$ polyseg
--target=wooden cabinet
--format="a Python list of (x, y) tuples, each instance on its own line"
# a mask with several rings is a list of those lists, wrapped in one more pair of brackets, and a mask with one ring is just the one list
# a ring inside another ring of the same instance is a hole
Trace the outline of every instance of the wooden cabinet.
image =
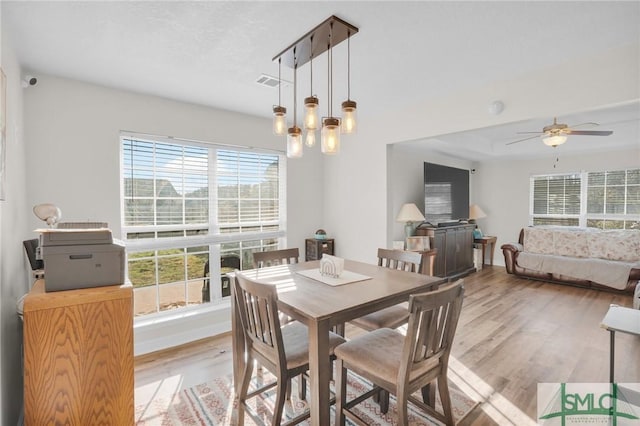
[(37, 280), (24, 302), (24, 422), (25, 426), (53, 424), (88, 425), (129, 425), (134, 423), (133, 309), (132, 286), (113, 286), (44, 293), (44, 280)]
[(419, 228), (415, 231), (417, 235), (426, 235), (430, 237), (431, 247), (437, 249), (437, 252), (434, 264), (434, 276), (443, 277), (450, 279), (454, 279), (474, 271), (473, 260), (473, 231), (476, 225), (459, 225), (439, 228)]
[(326, 239), (322, 240), (320, 239), (310, 238), (305, 240), (305, 261), (319, 260), (323, 253), (334, 255), (334, 239)]

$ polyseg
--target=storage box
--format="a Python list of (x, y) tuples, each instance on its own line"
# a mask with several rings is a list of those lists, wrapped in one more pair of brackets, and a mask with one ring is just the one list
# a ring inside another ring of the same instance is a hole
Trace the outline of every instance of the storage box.
[(120, 285), (125, 283), (125, 248), (120, 242), (111, 244), (73, 245), (46, 246), (42, 247), (45, 271), (45, 292), (105, 286), (110, 285)]

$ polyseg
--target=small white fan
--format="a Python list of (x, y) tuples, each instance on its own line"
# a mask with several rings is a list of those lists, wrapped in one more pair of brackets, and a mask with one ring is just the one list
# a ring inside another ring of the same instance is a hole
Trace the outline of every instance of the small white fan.
[(49, 226), (53, 228), (59, 221), (62, 215), (61, 211), (58, 207), (53, 204), (47, 203), (44, 204), (40, 204), (33, 207), (33, 211), (36, 216), (40, 219), (46, 222)]

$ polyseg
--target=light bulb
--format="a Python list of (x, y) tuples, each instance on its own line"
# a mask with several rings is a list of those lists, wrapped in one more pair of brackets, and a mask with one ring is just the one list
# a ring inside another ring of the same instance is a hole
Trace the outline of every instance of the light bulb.
[(308, 147), (312, 147), (314, 146), (316, 141), (316, 137), (315, 130), (308, 130), (306, 134), (305, 145)]
[(301, 136), (301, 132), (300, 128), (294, 126), (294, 127), (288, 129), (287, 142), (287, 158), (298, 158), (302, 157), (303, 153), (303, 148)]
[(273, 106), (273, 133), (276, 135), (286, 135), (286, 108), (281, 106)]
[(357, 127), (357, 110), (355, 101), (348, 100), (342, 103), (342, 110), (343, 114), (341, 128), (342, 133), (349, 134), (356, 133)]
[(317, 97), (313, 96), (304, 99), (305, 107), (304, 128), (308, 130), (314, 130), (318, 129), (318, 110), (319, 102)]
[(325, 154), (332, 155), (337, 154), (340, 149), (340, 122), (337, 118), (329, 117), (324, 120), (322, 129), (321, 144), (321, 152)]

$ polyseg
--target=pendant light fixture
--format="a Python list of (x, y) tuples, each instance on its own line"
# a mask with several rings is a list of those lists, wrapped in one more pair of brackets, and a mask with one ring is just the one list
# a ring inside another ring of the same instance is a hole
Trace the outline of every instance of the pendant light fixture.
[(332, 107), (333, 101), (332, 97), (333, 91), (333, 84), (332, 73), (333, 69), (332, 58), (332, 35), (333, 23), (330, 27), (327, 59), (328, 69), (327, 73), (328, 77), (328, 116), (323, 121), (323, 125), (321, 135), (321, 152), (325, 154), (332, 155), (339, 153), (340, 147), (340, 120), (337, 118), (332, 116)]
[[(294, 118), (293, 127), (288, 129), (287, 140), (287, 157), (294, 158), (302, 156), (302, 146), (301, 130), (297, 126), (296, 104), (297, 90), (297, 68), (308, 62), (310, 63), (310, 84), (311, 92), (310, 96), (304, 99), (305, 109), (302, 126), (306, 132), (304, 143), (309, 147), (315, 145), (316, 132), (321, 125), (321, 151), (326, 154), (338, 154), (340, 146), (341, 118), (333, 116), (333, 64), (332, 51), (335, 46), (345, 40), (349, 41), (350, 37), (359, 31), (357, 27), (335, 16), (331, 16), (296, 41), (273, 58), (278, 60), (279, 64), (283, 63), (294, 70)], [(317, 96), (313, 94), (313, 60), (325, 52), (327, 52), (328, 70), (328, 90), (327, 109), (328, 115), (321, 122), (318, 117), (319, 100)], [(342, 105), (344, 116), (349, 122), (345, 124), (344, 133), (353, 133), (356, 129), (355, 120), (356, 103), (350, 99), (350, 44), (348, 50), (349, 59), (348, 78), (348, 98)], [(279, 105), (274, 107), (274, 133), (283, 135), (286, 130), (286, 109)], [(275, 120), (281, 120), (277, 126)], [(279, 81), (281, 76), (279, 67)]]
[(287, 157), (292, 158), (298, 158), (302, 157), (303, 151), (301, 132), (301, 129), (297, 125), (297, 63), (295, 59), (295, 48), (294, 51), (294, 70), (293, 113), (293, 126), (288, 129), (287, 140)]
[(342, 114), (343, 112), (341, 127), (342, 134), (351, 134), (356, 133), (357, 127), (357, 106), (356, 102), (350, 99), (350, 31), (348, 31), (347, 40), (348, 63), (347, 68), (348, 72), (347, 75), (348, 99), (342, 103)]
[(285, 135), (286, 131), (286, 108), (282, 106), (281, 99), (281, 58), (279, 58), (278, 81), (278, 105), (273, 107), (273, 133), (276, 135)]
[(318, 114), (319, 100), (313, 93), (313, 35), (310, 38), (310, 47), (311, 45), (310, 54), (310, 96), (304, 99), (305, 108), (304, 127), (307, 131), (305, 143), (309, 148), (315, 145), (315, 132), (318, 128)]

